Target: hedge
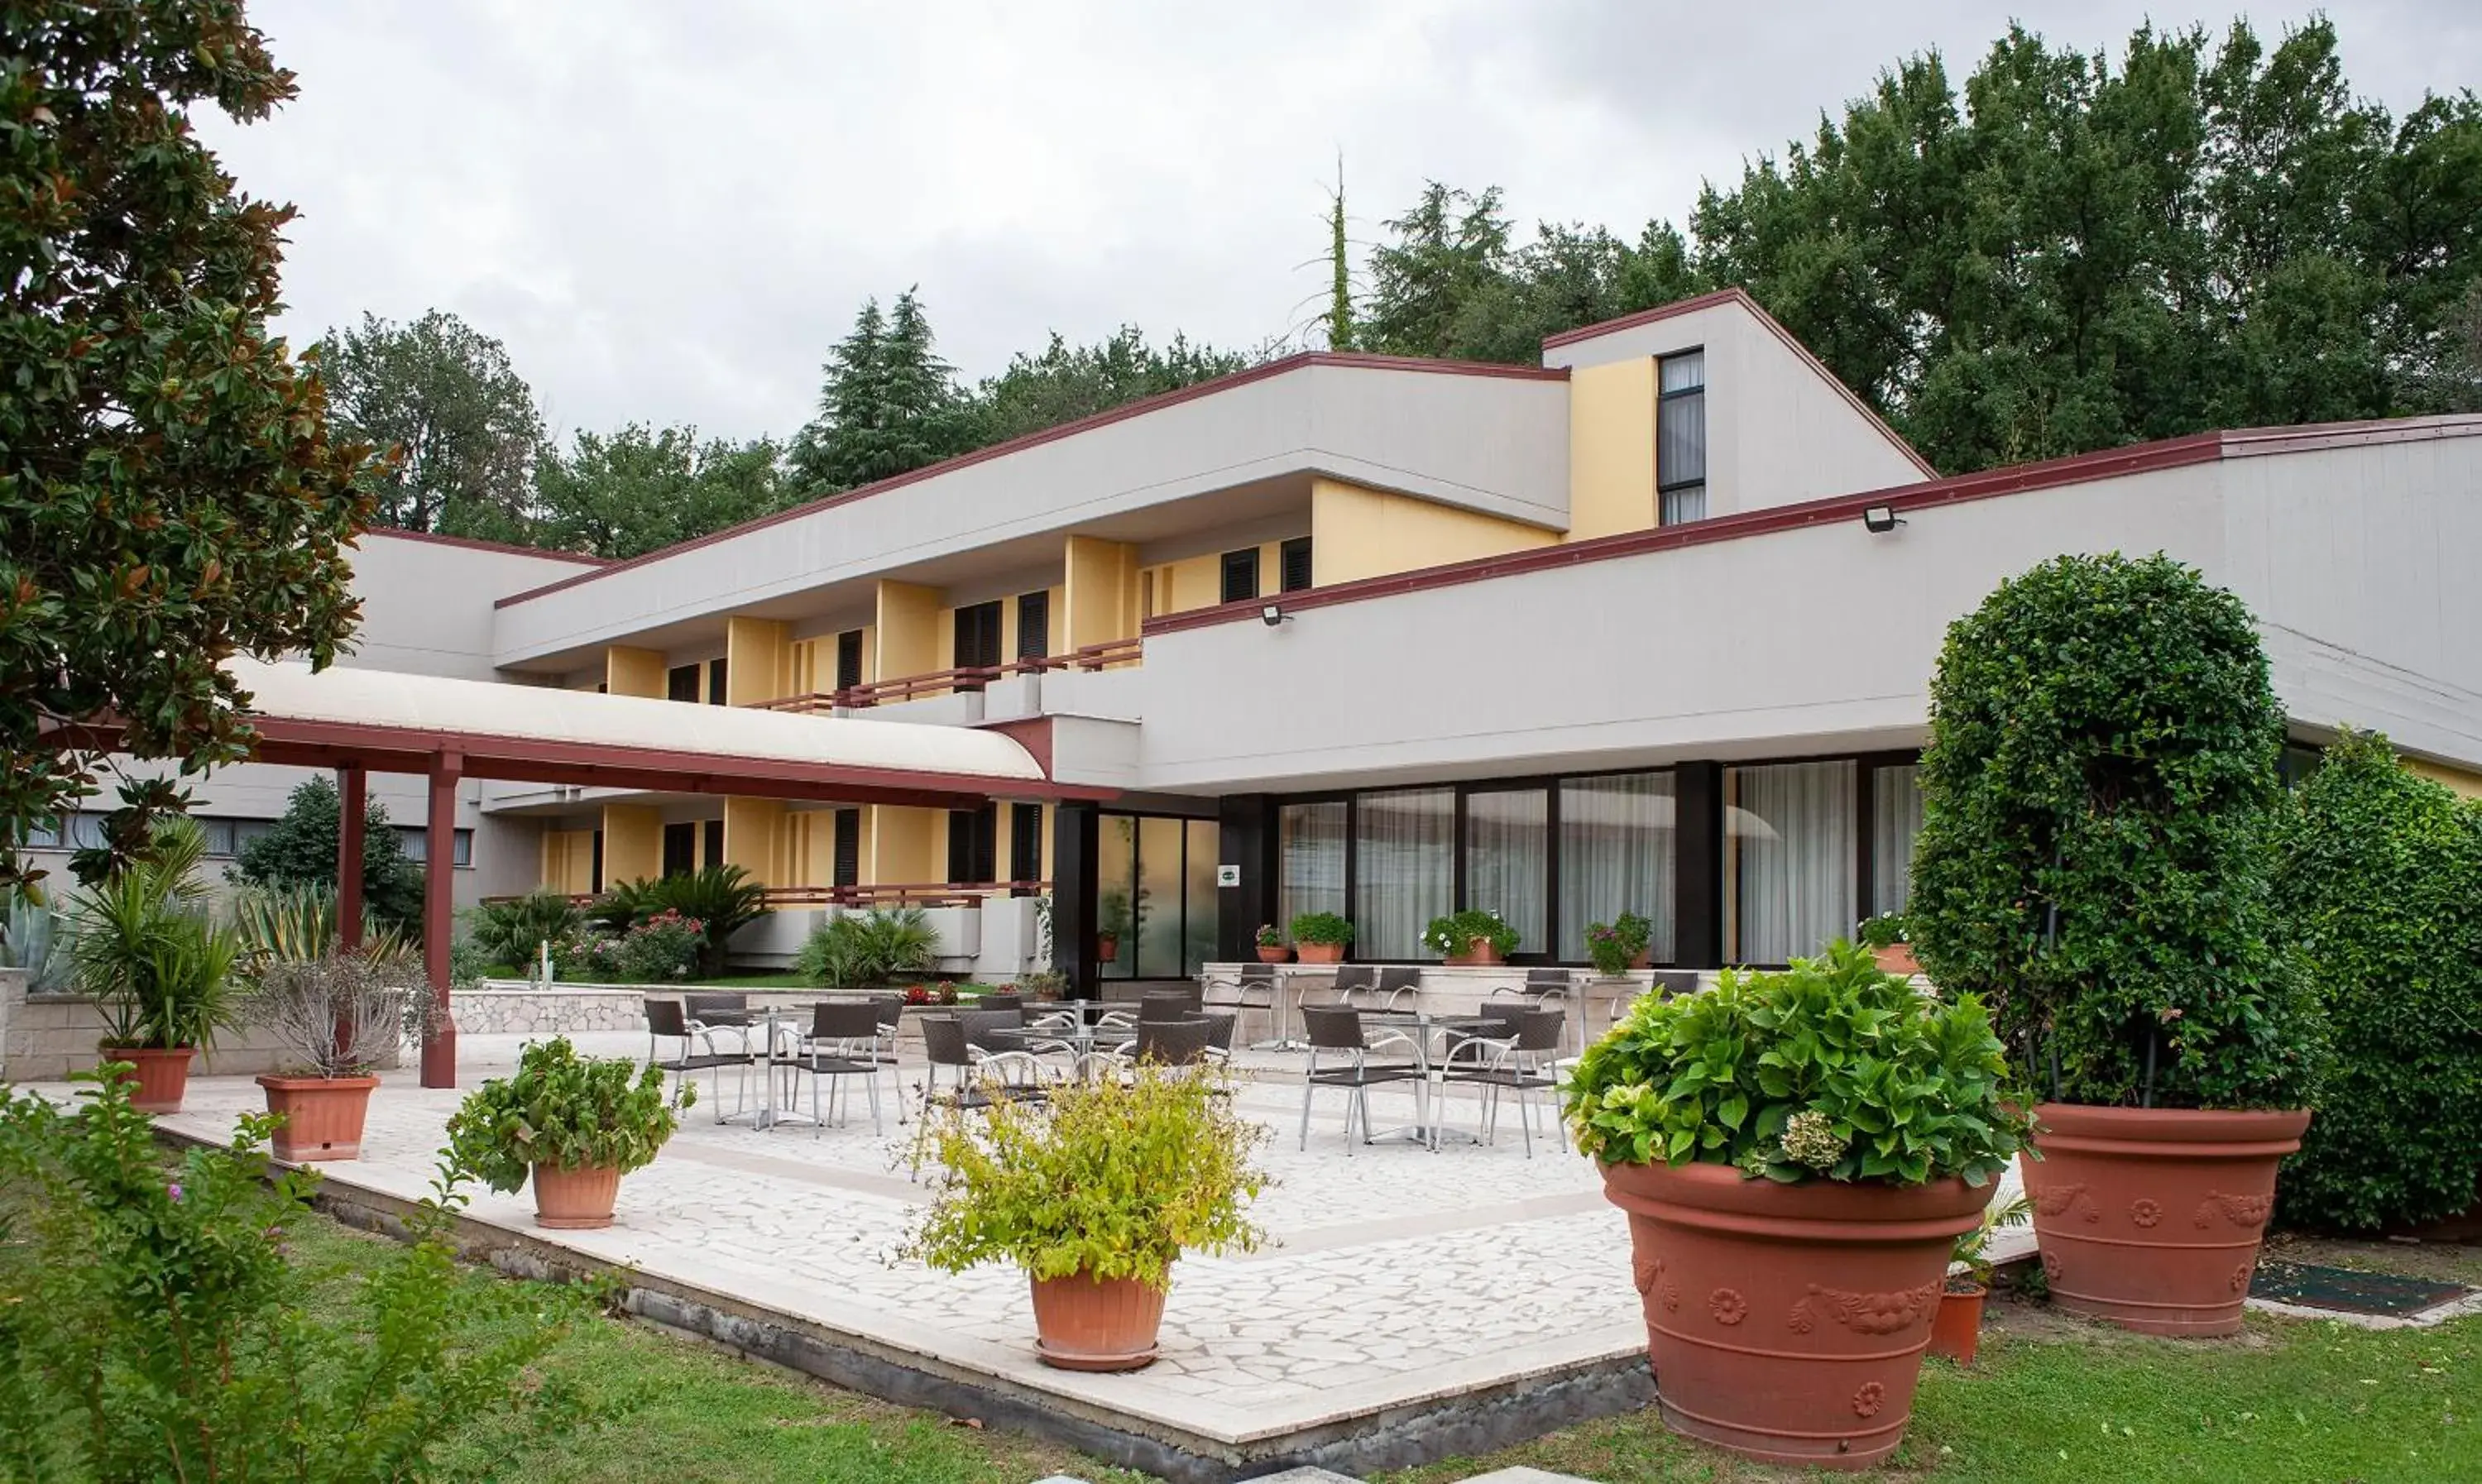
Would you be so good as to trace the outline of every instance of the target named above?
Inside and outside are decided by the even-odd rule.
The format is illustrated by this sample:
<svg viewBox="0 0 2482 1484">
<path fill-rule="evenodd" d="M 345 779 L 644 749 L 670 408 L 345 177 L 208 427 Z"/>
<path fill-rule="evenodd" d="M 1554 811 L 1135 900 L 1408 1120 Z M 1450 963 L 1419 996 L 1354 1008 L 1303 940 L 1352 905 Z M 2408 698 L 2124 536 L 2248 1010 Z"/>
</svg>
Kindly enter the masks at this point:
<svg viewBox="0 0 2482 1484">
<path fill-rule="evenodd" d="M 2482 1177 L 2482 807 L 2404 769 L 2384 735 L 2347 733 L 2303 786 L 2286 822 L 2275 878 L 2278 904 L 2328 1008 L 2338 1055 L 2332 1080 L 2303 1147 L 2278 1187 L 2287 1223 L 2348 1231 L 2390 1228 L 2454 1215 L 2473 1206 Z"/>
</svg>

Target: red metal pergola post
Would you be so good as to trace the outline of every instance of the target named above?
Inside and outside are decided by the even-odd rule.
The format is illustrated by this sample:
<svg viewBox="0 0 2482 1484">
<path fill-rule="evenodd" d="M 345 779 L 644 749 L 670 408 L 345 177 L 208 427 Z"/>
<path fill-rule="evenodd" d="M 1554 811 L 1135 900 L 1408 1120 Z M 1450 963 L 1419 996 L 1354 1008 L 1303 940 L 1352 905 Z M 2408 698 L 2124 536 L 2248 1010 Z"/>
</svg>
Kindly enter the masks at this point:
<svg viewBox="0 0 2482 1484">
<path fill-rule="evenodd" d="M 421 1085 L 427 1088 L 454 1088 L 457 1084 L 456 1030 L 450 1015 L 450 953 L 453 932 L 453 874 L 457 792 L 462 770 L 462 756 L 455 752 L 435 754 L 429 774 L 423 925 L 423 955 L 434 1002 L 433 1023 L 422 1047 Z"/>
<path fill-rule="evenodd" d="M 362 945 L 364 922 L 363 865 L 367 794 L 366 770 L 358 763 L 347 763 L 336 768 L 340 808 L 337 868 L 338 945 L 345 952 L 356 951 Z"/>
</svg>

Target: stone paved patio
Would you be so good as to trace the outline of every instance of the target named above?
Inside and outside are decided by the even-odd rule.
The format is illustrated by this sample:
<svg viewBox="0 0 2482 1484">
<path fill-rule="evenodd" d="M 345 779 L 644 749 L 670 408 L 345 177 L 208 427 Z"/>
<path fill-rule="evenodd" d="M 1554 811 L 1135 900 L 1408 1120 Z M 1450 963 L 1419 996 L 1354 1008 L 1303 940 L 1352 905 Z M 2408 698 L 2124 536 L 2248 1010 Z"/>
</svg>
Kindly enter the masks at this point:
<svg viewBox="0 0 2482 1484">
<path fill-rule="evenodd" d="M 1307 1153 L 1298 1149 L 1298 1060 L 1273 1054 L 1248 1057 L 1237 1107 L 1277 1130 L 1263 1159 L 1277 1181 L 1256 1213 L 1277 1240 L 1257 1255 L 1182 1260 L 1166 1310 L 1161 1361 L 1138 1374 L 1088 1377 L 1038 1365 L 1024 1278 L 1010 1268 L 943 1275 L 890 1257 L 922 1195 L 902 1165 L 909 1127 L 874 1137 L 863 1112 L 847 1127 L 719 1126 L 702 1104 L 655 1164 L 623 1181 L 617 1226 L 605 1232 L 546 1232 L 531 1227 L 531 1196 L 476 1191 L 469 1215 L 493 1227 L 833 1331 L 939 1374 L 986 1377 L 1106 1425 L 1205 1439 L 1243 1453 L 1296 1434 L 1336 1432 L 1419 1404 L 1642 1357 L 1645 1336 L 1629 1276 L 1624 1221 L 1604 1200 L 1590 1163 L 1540 1130 L 1529 1160 L 1506 1107 L 1495 1146 L 1381 1144 L 1345 1153 L 1340 1099 L 1321 1093 Z M 374 1098 L 361 1161 L 327 1167 L 330 1181 L 409 1201 L 424 1195 L 456 1093 L 425 1090 L 399 1073 Z M 168 1129 L 212 1141 L 228 1137 L 236 1113 L 264 1106 L 249 1078 L 200 1077 Z M 464 1038 L 465 1086 L 514 1065 L 518 1037 Z M 643 1035 L 573 1036 L 586 1050 L 643 1056 Z M 1412 1121 L 1411 1096 L 1372 1095 L 1380 1127 Z M 1450 1103 L 1450 1126 L 1476 1123 L 1475 1102 L 1462 1095 Z"/>
</svg>

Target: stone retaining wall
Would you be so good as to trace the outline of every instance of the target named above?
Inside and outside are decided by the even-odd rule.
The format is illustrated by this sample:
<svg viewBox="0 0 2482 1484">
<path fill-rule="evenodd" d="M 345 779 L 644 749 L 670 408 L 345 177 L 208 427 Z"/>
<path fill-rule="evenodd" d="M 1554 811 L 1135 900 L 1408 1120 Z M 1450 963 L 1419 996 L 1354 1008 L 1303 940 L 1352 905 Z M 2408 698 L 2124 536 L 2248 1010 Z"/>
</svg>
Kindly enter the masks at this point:
<svg viewBox="0 0 2482 1484">
<path fill-rule="evenodd" d="M 486 981 L 484 989 L 452 993 L 451 1016 L 461 1035 L 529 1034 L 641 1030 L 645 1029 L 644 991 L 633 987 L 594 985 L 555 985 L 541 988 L 517 981 Z"/>
<path fill-rule="evenodd" d="M 78 994 L 29 994 L 23 970 L 0 970 L 0 1081 L 21 1083 L 63 1080 L 73 1071 L 91 1069 L 103 1060 L 97 1047 L 107 1026 L 100 1007 L 92 999 Z M 214 1050 L 202 1053 L 193 1064 L 194 1075 L 249 1075 L 296 1069 L 302 1058 L 266 1030 L 244 1027 L 219 1034 Z M 397 1065 L 393 1057 L 382 1065 Z"/>
</svg>

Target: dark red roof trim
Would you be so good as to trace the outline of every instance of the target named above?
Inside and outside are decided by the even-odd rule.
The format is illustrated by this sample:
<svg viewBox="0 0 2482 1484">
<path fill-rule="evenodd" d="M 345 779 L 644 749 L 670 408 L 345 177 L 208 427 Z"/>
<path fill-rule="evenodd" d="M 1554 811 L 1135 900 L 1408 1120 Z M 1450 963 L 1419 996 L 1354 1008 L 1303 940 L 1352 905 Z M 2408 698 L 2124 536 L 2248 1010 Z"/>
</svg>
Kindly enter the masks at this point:
<svg viewBox="0 0 2482 1484">
<path fill-rule="evenodd" d="M 1738 285 L 1545 337 L 1543 344 L 1545 351 L 1735 302 L 1754 315 L 1770 333 L 1816 373 L 1928 478 L 1939 478 L 1938 470 L 1867 403 L 1821 361 L 1803 342 Z"/>
<path fill-rule="evenodd" d="M 392 527 L 373 526 L 360 533 L 364 537 L 374 536 L 569 562 L 599 568 L 611 565 L 615 559 L 507 543 L 436 533 L 411 531 Z"/>
<path fill-rule="evenodd" d="M 1269 600 L 1294 612 L 1795 529 L 1856 518 L 1870 506 L 1888 506 L 1900 513 L 2246 457 L 2482 436 L 2482 413 L 2454 416 L 2212 432 L 1911 485 L 1754 511 L 1697 522 L 1599 538 L 1165 616 L 1143 624 L 1146 637 L 1229 623 L 1258 621 Z"/>
<path fill-rule="evenodd" d="M 1333 352 L 1306 352 L 1145 399 L 968 453 L 913 471 L 829 496 L 583 573 L 498 598 L 494 608 L 508 607 L 607 575 L 862 499 L 869 498 L 985 462 L 1299 369 L 1325 366 L 1543 381 L 1567 381 L 1569 373 L 1564 369 Z"/>
</svg>

